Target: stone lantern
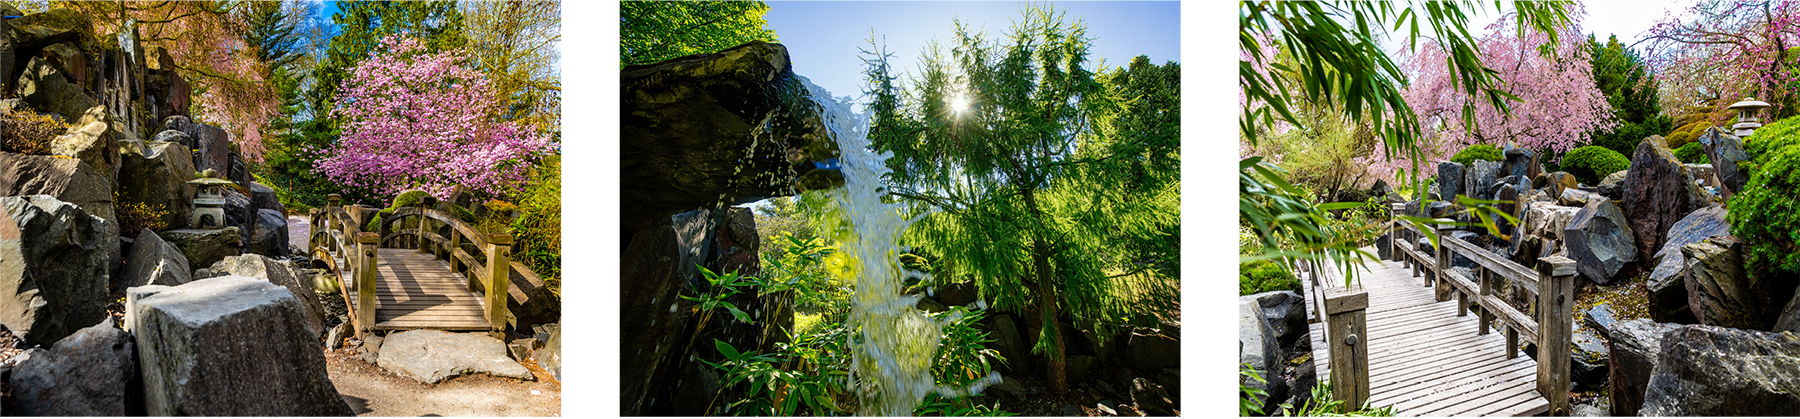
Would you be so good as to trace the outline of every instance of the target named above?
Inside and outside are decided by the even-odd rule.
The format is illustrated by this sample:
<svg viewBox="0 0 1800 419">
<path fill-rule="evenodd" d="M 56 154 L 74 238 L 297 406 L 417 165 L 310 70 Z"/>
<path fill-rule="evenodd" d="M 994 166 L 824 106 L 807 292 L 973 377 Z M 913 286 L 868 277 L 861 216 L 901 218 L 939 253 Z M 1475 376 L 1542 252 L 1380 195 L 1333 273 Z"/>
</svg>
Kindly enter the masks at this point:
<svg viewBox="0 0 1800 419">
<path fill-rule="evenodd" d="M 225 202 L 223 186 L 235 183 L 225 179 L 217 178 L 217 170 L 209 169 L 201 173 L 199 178 L 185 183 L 196 185 L 198 190 L 195 200 L 195 206 L 190 221 L 190 228 L 201 229 L 224 229 L 225 216 L 222 206 Z"/>
<path fill-rule="evenodd" d="M 1740 113 L 1737 123 L 1732 126 L 1734 135 L 1741 138 L 1750 136 L 1755 129 L 1759 128 L 1763 125 L 1757 115 L 1762 109 L 1771 108 L 1770 104 L 1747 97 L 1742 101 L 1730 105 L 1729 108 L 1736 110 Z"/>
</svg>

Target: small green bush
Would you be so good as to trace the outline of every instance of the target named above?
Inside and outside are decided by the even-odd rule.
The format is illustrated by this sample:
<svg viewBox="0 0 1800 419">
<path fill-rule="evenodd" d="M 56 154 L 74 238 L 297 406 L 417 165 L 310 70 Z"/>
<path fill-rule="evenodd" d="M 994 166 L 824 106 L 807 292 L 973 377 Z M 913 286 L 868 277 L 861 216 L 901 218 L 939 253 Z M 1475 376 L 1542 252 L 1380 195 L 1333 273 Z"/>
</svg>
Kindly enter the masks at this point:
<svg viewBox="0 0 1800 419">
<path fill-rule="evenodd" d="M 1598 146 L 1587 146 L 1571 151 L 1565 155 L 1561 163 L 1561 169 L 1575 176 L 1580 182 L 1590 185 L 1598 184 L 1603 177 L 1617 171 L 1629 168 L 1631 162 L 1626 156 L 1604 147 Z"/>
<path fill-rule="evenodd" d="M 1701 144 L 1697 142 L 1690 142 L 1674 150 L 1675 156 L 1684 163 L 1689 164 L 1711 164 L 1710 160 Z"/>
<path fill-rule="evenodd" d="M 419 190 L 406 191 L 395 197 L 390 206 L 377 212 L 376 216 L 372 217 L 366 226 L 364 231 L 375 232 L 379 231 L 381 221 L 385 216 L 392 215 L 398 208 L 417 206 L 422 202 L 423 198 L 429 196 L 427 192 Z"/>
<path fill-rule="evenodd" d="M 1265 292 L 1286 290 L 1300 292 L 1300 282 L 1291 274 L 1285 270 L 1277 263 L 1265 260 L 1240 265 L 1240 295 L 1251 295 Z"/>
<path fill-rule="evenodd" d="M 1749 183 L 1728 202 L 1727 220 L 1731 223 L 1731 232 L 1743 242 L 1749 256 L 1745 259 L 1746 271 L 1756 278 L 1794 278 L 1800 272 L 1800 231 L 1800 135 L 1796 131 L 1800 118 L 1788 118 L 1758 130 L 1745 143 L 1745 150 L 1750 160 L 1739 165 L 1750 175 Z"/>
<path fill-rule="evenodd" d="M 1468 147 L 1454 155 L 1451 160 L 1465 166 L 1470 166 L 1476 160 L 1483 160 L 1499 162 L 1504 160 L 1503 150 L 1496 146 L 1485 144 L 1477 144 Z"/>
<path fill-rule="evenodd" d="M 560 155 L 545 158 L 536 169 L 532 178 L 516 201 L 519 217 L 513 220 L 512 225 L 516 244 L 515 257 L 545 280 L 547 288 L 560 298 L 560 270 L 561 228 L 560 207 L 561 194 L 560 183 Z"/>
</svg>

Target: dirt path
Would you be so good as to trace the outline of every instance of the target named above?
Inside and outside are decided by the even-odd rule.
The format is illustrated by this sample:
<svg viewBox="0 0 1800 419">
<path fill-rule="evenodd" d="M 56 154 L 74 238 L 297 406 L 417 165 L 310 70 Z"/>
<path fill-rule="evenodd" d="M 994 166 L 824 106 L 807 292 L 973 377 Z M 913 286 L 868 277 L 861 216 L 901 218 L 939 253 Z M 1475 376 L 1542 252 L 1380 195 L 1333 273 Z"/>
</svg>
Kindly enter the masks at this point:
<svg viewBox="0 0 1800 419">
<path fill-rule="evenodd" d="M 339 393 L 359 416 L 561 416 L 561 385 L 539 368 L 528 366 L 540 379 L 530 382 L 481 374 L 453 378 L 435 385 L 426 384 L 394 374 L 339 351 L 328 351 L 326 355 L 330 377 Z"/>
</svg>

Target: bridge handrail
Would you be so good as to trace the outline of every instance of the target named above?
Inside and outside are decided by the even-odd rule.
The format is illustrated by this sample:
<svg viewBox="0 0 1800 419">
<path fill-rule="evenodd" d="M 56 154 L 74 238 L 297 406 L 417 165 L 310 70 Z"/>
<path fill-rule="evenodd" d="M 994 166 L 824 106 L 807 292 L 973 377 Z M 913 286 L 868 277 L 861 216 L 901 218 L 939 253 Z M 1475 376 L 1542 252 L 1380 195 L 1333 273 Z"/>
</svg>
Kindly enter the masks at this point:
<svg viewBox="0 0 1800 419">
<path fill-rule="evenodd" d="M 1329 370 L 1334 400 L 1345 400 L 1348 405 L 1361 406 L 1370 396 L 1370 376 L 1368 368 L 1368 345 L 1366 327 L 1368 300 L 1368 294 L 1358 283 L 1346 288 L 1335 278 L 1326 278 L 1335 272 L 1328 267 L 1313 268 L 1311 262 L 1302 259 L 1299 263 L 1299 271 L 1309 277 L 1305 283 L 1308 298 L 1312 299 L 1315 317 L 1324 324 L 1322 341 L 1327 344 L 1330 357 Z"/>
<path fill-rule="evenodd" d="M 1481 308 L 1478 335 L 1489 334 L 1490 323 L 1497 319 L 1507 326 L 1507 358 L 1517 358 L 1521 335 L 1539 347 L 1537 380 L 1538 392 L 1549 401 L 1550 415 L 1566 415 L 1570 412 L 1569 393 L 1574 293 L 1575 262 L 1563 256 L 1540 257 L 1537 270 L 1527 268 L 1461 239 L 1450 237 L 1453 220 L 1437 219 L 1435 254 L 1428 256 L 1400 243 L 1416 243 L 1424 234 L 1406 222 L 1389 220 L 1391 258 L 1413 267 L 1413 277 L 1418 277 L 1422 269 L 1431 274 L 1425 278 L 1425 286 L 1436 286 L 1437 301 L 1447 301 L 1453 292 L 1458 300 L 1458 316 L 1466 316 L 1472 294 Z M 1511 280 L 1517 292 L 1530 293 L 1537 302 L 1536 316 L 1527 316 L 1495 294 L 1495 275 Z M 1477 263 L 1473 280 L 1447 267 L 1457 254 Z M 1392 204 L 1393 213 L 1404 212 L 1404 204 Z"/>
<path fill-rule="evenodd" d="M 376 257 L 375 251 L 379 237 L 373 233 L 362 232 L 360 223 L 341 204 L 341 195 L 331 194 L 328 198 L 328 207 L 312 210 L 308 215 L 314 229 L 309 239 L 310 254 L 324 258 L 335 272 L 348 272 L 353 281 L 348 285 L 339 280 L 340 288 L 355 288 L 358 295 L 354 302 L 349 299 L 349 289 L 340 289 L 347 305 L 357 309 L 351 319 L 358 337 L 364 337 L 374 324 Z"/>
<path fill-rule="evenodd" d="M 435 197 L 424 197 L 418 205 L 397 208 L 379 222 L 382 246 L 393 248 L 413 248 L 447 262 L 453 270 L 467 278 L 471 289 L 482 293 L 488 308 L 486 314 L 495 332 L 517 324 L 517 315 L 510 310 L 509 302 L 522 308 L 530 299 L 530 294 L 512 279 L 515 274 L 529 285 L 539 288 L 543 286 L 542 279 L 524 265 L 511 260 L 510 253 L 513 238 L 508 234 L 485 234 L 457 217 L 435 209 L 437 201 Z M 406 228 L 404 221 L 410 219 L 421 220 L 416 227 Z M 479 257 L 465 250 L 465 245 L 478 250 Z M 446 228 L 451 237 L 445 237 L 437 232 Z"/>
</svg>

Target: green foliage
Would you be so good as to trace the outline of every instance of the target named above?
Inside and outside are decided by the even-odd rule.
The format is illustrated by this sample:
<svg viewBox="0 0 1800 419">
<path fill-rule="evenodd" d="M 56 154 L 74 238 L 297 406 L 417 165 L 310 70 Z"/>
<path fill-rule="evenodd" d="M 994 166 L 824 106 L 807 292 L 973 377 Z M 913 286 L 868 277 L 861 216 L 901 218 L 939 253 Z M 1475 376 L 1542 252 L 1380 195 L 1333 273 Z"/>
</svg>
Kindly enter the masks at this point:
<svg viewBox="0 0 1800 419">
<path fill-rule="evenodd" d="M 1705 152 L 1703 145 L 1698 142 L 1691 142 L 1674 150 L 1674 154 L 1681 162 L 1689 164 L 1711 164 L 1710 158 Z"/>
<path fill-rule="evenodd" d="M 1628 156 L 1643 138 L 1670 132 L 1672 121 L 1669 117 L 1660 113 L 1658 88 L 1660 83 L 1649 71 L 1648 67 L 1637 51 L 1620 43 L 1616 36 L 1609 37 L 1605 43 L 1600 42 L 1590 35 L 1588 43 L 1592 58 L 1593 75 L 1598 88 L 1604 93 L 1621 125 L 1612 130 L 1591 133 L 1591 145 L 1601 146 Z"/>
<path fill-rule="evenodd" d="M 1298 279 L 1278 264 L 1268 260 L 1239 264 L 1240 280 L 1239 287 L 1240 295 L 1251 295 L 1265 292 L 1282 290 L 1300 292 L 1301 285 Z"/>
<path fill-rule="evenodd" d="M 1240 406 L 1240 416 L 1244 417 L 1253 416 L 1260 416 L 1265 413 L 1259 404 L 1257 398 L 1268 397 L 1266 391 L 1248 386 L 1249 381 L 1253 380 L 1258 383 L 1264 383 L 1268 382 L 1262 377 L 1261 371 L 1252 368 L 1249 363 L 1242 363 L 1240 367 L 1240 392 L 1239 396 Z"/>
<path fill-rule="evenodd" d="M 517 199 L 519 216 L 512 221 L 512 231 L 515 239 L 514 258 L 540 276 L 552 293 L 560 298 L 560 275 L 561 223 L 560 154 L 547 157 L 541 162 Z"/>
<path fill-rule="evenodd" d="M 789 290 L 795 291 L 793 303 L 796 309 L 822 313 L 828 316 L 841 316 L 848 311 L 849 292 L 844 288 L 838 285 L 827 272 L 825 265 L 826 258 L 836 253 L 836 248 L 824 246 L 821 239 L 796 236 L 784 232 L 773 241 L 764 243 L 764 247 L 778 249 L 776 254 L 762 254 L 763 279 L 758 282 L 765 294 Z"/>
<path fill-rule="evenodd" d="M 1467 166 L 1471 165 L 1476 160 L 1483 160 L 1497 162 L 1505 161 L 1503 151 L 1500 147 L 1486 144 L 1477 144 L 1468 147 L 1457 153 L 1450 159 L 1454 162 Z"/>
<path fill-rule="evenodd" d="M 1332 399 L 1330 379 L 1324 379 L 1312 388 L 1309 401 L 1298 409 L 1289 404 L 1281 404 L 1283 416 L 1298 417 L 1391 417 L 1396 416 L 1397 410 L 1394 406 L 1374 407 L 1365 402 L 1364 406 L 1354 411 L 1345 411 L 1344 401 Z"/>
<path fill-rule="evenodd" d="M 390 35 L 403 34 L 422 39 L 428 50 L 434 52 L 445 51 L 461 47 L 467 43 L 462 24 L 462 16 L 452 1 L 421 1 L 417 2 L 347 2 L 339 4 L 331 20 L 339 33 L 330 40 L 324 57 L 314 70 L 315 81 L 306 95 L 314 120 L 332 121 L 325 112 L 335 106 L 338 88 L 343 81 L 349 79 L 353 68 L 369 55 L 370 50 L 379 46 L 378 40 Z M 326 122 L 335 130 L 336 122 Z"/>
<path fill-rule="evenodd" d="M 986 348 L 985 344 L 993 341 L 986 332 L 975 327 L 986 315 L 981 311 L 957 306 L 952 310 L 930 315 L 931 320 L 944 324 L 940 344 L 933 358 L 932 372 L 938 384 L 961 388 L 986 378 L 992 371 L 990 360 L 1006 361 L 996 350 Z"/>
<path fill-rule="evenodd" d="M 1328 211 L 1366 206 L 1362 202 L 1315 204 L 1311 193 L 1286 181 L 1284 174 L 1278 166 L 1260 161 L 1262 157 L 1251 157 L 1240 161 L 1240 228 L 1253 231 L 1261 245 L 1252 255 L 1240 257 L 1240 265 L 1263 261 L 1275 261 L 1282 271 L 1297 271 L 1299 261 L 1321 261 L 1328 257 L 1346 273 L 1346 285 L 1354 280 L 1355 272 L 1351 265 L 1375 257 L 1359 249 L 1360 243 L 1379 235 L 1379 228 L 1373 225 L 1347 228 L 1331 223 Z M 1420 228 L 1421 231 L 1435 231 L 1430 228 Z"/>
<path fill-rule="evenodd" d="M 835 385 L 830 379 L 840 374 L 821 376 L 778 368 L 776 364 L 788 361 L 792 357 L 779 354 L 759 354 L 752 352 L 740 352 L 725 342 L 715 339 L 715 349 L 726 357 L 718 364 L 702 359 L 705 364 L 723 371 L 723 387 L 744 385 L 747 390 L 743 398 L 726 406 L 727 410 L 738 415 L 773 416 L 793 416 L 801 413 L 801 407 L 809 408 L 814 415 L 824 415 L 836 410 L 836 405 L 830 396 Z"/>
<path fill-rule="evenodd" d="M 754 285 L 754 278 L 741 276 L 736 271 L 723 275 L 717 274 L 700 265 L 696 265 L 710 286 L 708 291 L 694 297 L 684 295 L 680 298 L 699 303 L 697 309 L 703 312 L 708 312 L 716 308 L 724 308 L 735 318 L 740 322 L 749 323 L 753 322 L 749 314 L 726 300 L 745 291 L 749 286 Z"/>
<path fill-rule="evenodd" d="M 996 408 L 972 403 L 967 397 L 960 397 L 952 399 L 945 399 L 936 394 L 930 394 L 913 412 L 913 416 L 939 416 L 943 417 L 964 416 L 1017 416 L 1016 413 L 1002 411 Z"/>
<path fill-rule="evenodd" d="M 146 228 L 153 231 L 164 231 L 168 226 L 164 219 L 169 213 L 164 204 L 158 204 L 152 205 L 122 196 L 116 189 L 113 193 L 115 209 L 120 228 L 120 235 L 127 237 L 134 237 Z"/>
<path fill-rule="evenodd" d="M 398 208 L 409 207 L 414 207 L 420 205 L 424 197 L 431 196 L 427 192 L 419 190 L 410 190 L 401 193 L 394 198 L 389 206 L 377 212 L 370 220 L 364 228 L 364 231 L 375 232 L 380 231 L 381 220 L 385 217 L 393 215 Z"/>
<path fill-rule="evenodd" d="M 1604 147 L 1598 146 L 1586 146 L 1571 151 L 1562 158 L 1562 169 L 1575 176 L 1580 182 L 1590 185 L 1596 185 L 1605 176 L 1629 168 L 1631 162 L 1626 156 Z"/>
<path fill-rule="evenodd" d="M 642 1 L 622 3 L 620 11 L 620 66 L 650 64 L 688 55 L 713 53 L 753 41 L 778 42 L 774 31 L 765 28 L 764 16 L 769 7 L 761 1 Z"/>
<path fill-rule="evenodd" d="M 1727 217 L 1733 234 L 1745 244 L 1748 255 L 1745 259 L 1746 271 L 1756 278 L 1791 278 L 1800 274 L 1800 135 L 1796 135 L 1796 128 L 1800 128 L 1800 118 L 1788 118 L 1760 129 L 1745 141 L 1745 150 L 1751 160 L 1739 164 L 1751 176 L 1744 189 L 1730 199 Z"/>
</svg>

